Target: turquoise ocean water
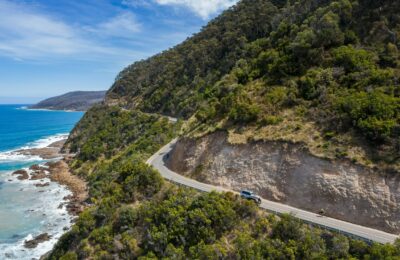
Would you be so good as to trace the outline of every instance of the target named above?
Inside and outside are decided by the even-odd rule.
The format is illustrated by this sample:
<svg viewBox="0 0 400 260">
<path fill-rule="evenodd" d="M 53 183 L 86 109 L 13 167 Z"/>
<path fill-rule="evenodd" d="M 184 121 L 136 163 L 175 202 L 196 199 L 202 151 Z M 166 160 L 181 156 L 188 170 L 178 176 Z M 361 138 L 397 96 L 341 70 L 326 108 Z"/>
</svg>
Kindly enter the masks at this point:
<svg viewBox="0 0 400 260">
<path fill-rule="evenodd" d="M 60 203 L 64 202 L 64 197 L 71 194 L 66 188 L 54 183 L 47 187 L 40 188 L 33 185 L 41 181 L 20 181 L 10 174 L 15 170 L 29 167 L 34 164 L 46 162 L 39 157 L 19 155 L 16 151 L 20 149 L 45 147 L 54 142 L 65 138 L 82 116 L 82 112 L 47 111 L 43 110 L 28 110 L 20 105 L 0 105 L 0 259 L 34 259 L 51 249 L 54 244 L 62 233 L 64 228 L 70 226 L 71 218 L 67 213 L 65 207 L 59 208 Z M 51 241 L 40 244 L 36 249 L 27 249 L 23 247 L 24 241 L 43 233 L 49 233 L 52 237 Z"/>
</svg>

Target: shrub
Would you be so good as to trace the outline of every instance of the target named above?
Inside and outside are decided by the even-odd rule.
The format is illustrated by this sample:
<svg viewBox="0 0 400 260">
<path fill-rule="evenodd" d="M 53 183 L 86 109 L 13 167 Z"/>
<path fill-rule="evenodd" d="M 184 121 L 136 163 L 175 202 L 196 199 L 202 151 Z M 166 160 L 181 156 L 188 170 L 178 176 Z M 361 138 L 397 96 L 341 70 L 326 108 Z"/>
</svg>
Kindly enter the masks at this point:
<svg viewBox="0 0 400 260">
<path fill-rule="evenodd" d="M 285 87 L 275 87 L 266 94 L 266 99 L 267 103 L 276 106 L 281 106 L 287 101 L 288 97 L 288 89 Z"/>
<path fill-rule="evenodd" d="M 77 260 L 78 258 L 76 254 L 77 253 L 71 252 L 69 252 L 67 253 L 58 259 L 61 260 Z"/>
<path fill-rule="evenodd" d="M 343 114 L 350 119 L 352 125 L 356 127 L 371 140 L 383 140 L 391 136 L 395 127 L 399 124 L 399 120 L 400 98 L 393 97 L 378 91 L 375 91 L 370 93 L 362 92 L 354 92 L 345 97 L 340 98 L 338 101 L 338 106 L 339 112 Z"/>
<path fill-rule="evenodd" d="M 266 115 L 268 116 L 264 116 L 260 122 L 261 125 L 276 125 L 282 122 L 283 120 L 283 118 L 278 116 L 270 115 Z"/>
<path fill-rule="evenodd" d="M 300 239 L 303 235 L 304 232 L 300 220 L 290 215 L 283 215 L 280 220 L 276 225 L 274 228 L 273 233 L 273 237 L 278 238 L 283 241 L 296 240 Z"/>
<path fill-rule="evenodd" d="M 157 171 L 143 163 L 129 163 L 124 166 L 124 170 L 123 175 L 127 176 L 124 181 L 122 185 L 125 192 L 125 197 L 126 201 L 132 201 L 138 199 L 135 196 L 137 193 L 147 198 L 152 196 L 156 193 L 161 189 L 163 183 L 163 179 Z"/>
<path fill-rule="evenodd" d="M 256 121 L 260 112 L 260 110 L 258 106 L 253 104 L 243 103 L 245 102 L 238 102 L 240 103 L 233 104 L 233 106 L 229 114 L 229 117 L 233 122 L 238 123 L 248 123 Z"/>
<path fill-rule="evenodd" d="M 337 48 L 332 51 L 334 61 L 334 65 L 343 67 L 347 72 L 358 72 L 375 68 L 377 59 L 376 55 L 373 53 L 363 49 L 357 49 L 350 45 L 348 46 L 344 46 Z"/>
<path fill-rule="evenodd" d="M 300 91 L 300 93 L 304 99 L 310 100 L 315 99 L 321 96 L 325 92 L 326 92 L 328 87 L 335 85 L 333 78 L 331 69 L 310 69 L 304 76 L 300 78 L 298 84 Z"/>
<path fill-rule="evenodd" d="M 139 217 L 138 218 L 138 213 L 136 209 L 135 209 L 130 206 L 122 206 L 124 207 L 120 208 L 117 214 L 117 217 L 113 224 L 114 229 L 120 231 L 124 231 L 135 226 Z"/>
</svg>

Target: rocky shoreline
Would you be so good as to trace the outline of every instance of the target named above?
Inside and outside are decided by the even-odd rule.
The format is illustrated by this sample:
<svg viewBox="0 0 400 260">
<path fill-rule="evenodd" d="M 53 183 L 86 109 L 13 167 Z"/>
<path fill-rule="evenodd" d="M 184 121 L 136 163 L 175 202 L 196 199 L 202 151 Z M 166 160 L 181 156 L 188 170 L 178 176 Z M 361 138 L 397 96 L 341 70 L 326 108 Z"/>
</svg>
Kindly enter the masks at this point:
<svg viewBox="0 0 400 260">
<path fill-rule="evenodd" d="M 15 152 L 22 155 L 31 156 L 38 156 L 46 160 L 54 159 L 59 158 L 64 158 L 69 155 L 63 154 L 61 154 L 61 150 L 66 141 L 66 139 L 65 139 L 53 143 L 43 148 L 38 148 L 24 149 L 18 150 Z"/>
<path fill-rule="evenodd" d="M 88 197 L 88 193 L 86 183 L 81 179 L 75 175 L 71 174 L 66 159 L 55 162 L 47 163 L 49 167 L 50 177 L 49 175 L 50 180 L 59 183 L 59 184 L 67 186 L 70 191 L 74 194 L 64 199 L 69 201 L 67 205 L 67 209 L 70 214 L 76 216 L 80 214 L 84 209 L 86 205 L 85 201 L 86 201 Z"/>
<path fill-rule="evenodd" d="M 60 203 L 59 208 L 61 208 L 65 205 L 68 212 L 71 216 L 77 216 L 84 210 L 88 196 L 86 182 L 70 172 L 67 161 L 70 160 L 72 155 L 61 153 L 61 150 L 66 140 L 62 140 L 53 143 L 44 148 L 38 148 L 19 150 L 17 153 L 30 156 L 38 156 L 46 160 L 52 160 L 46 163 L 33 165 L 27 170 L 23 169 L 13 172 L 12 175 L 17 175 L 17 179 L 22 181 L 25 180 L 39 180 L 42 182 L 34 184 L 37 187 L 46 187 L 50 185 L 50 183 L 45 181 L 47 179 L 51 181 L 67 187 L 73 194 L 64 198 L 67 202 Z M 41 243 L 46 241 L 50 238 L 47 233 L 43 233 L 31 240 L 25 242 L 25 247 L 29 249 L 37 247 Z"/>
</svg>

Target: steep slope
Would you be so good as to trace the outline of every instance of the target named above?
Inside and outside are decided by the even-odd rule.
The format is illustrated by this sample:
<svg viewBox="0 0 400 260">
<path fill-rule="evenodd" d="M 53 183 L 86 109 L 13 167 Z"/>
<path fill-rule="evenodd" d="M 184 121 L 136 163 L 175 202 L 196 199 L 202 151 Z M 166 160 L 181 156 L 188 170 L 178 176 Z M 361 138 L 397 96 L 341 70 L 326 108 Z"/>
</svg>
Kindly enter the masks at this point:
<svg viewBox="0 0 400 260">
<path fill-rule="evenodd" d="M 55 97 L 50 98 L 42 101 L 28 108 L 35 109 L 39 109 L 62 110 L 85 111 L 93 105 L 101 102 L 105 99 L 106 91 L 77 91 L 75 92 L 71 92 Z"/>
<path fill-rule="evenodd" d="M 398 243 L 394 245 L 367 244 L 329 231 L 311 227 L 288 215 L 278 217 L 259 210 L 254 203 L 241 199 L 230 193 L 201 193 L 165 182 L 158 172 L 146 165 L 144 161 L 175 136 L 180 127 L 179 123 L 173 124 L 166 118 L 137 111 L 129 111 L 117 107 L 95 106 L 87 112 L 70 137 L 67 147 L 79 153 L 70 164 L 74 171 L 88 181 L 90 206 L 80 215 L 72 229 L 63 236 L 46 258 L 51 259 L 227 259 L 345 259 L 349 258 L 370 259 L 381 259 L 400 256 L 400 247 Z"/>
<path fill-rule="evenodd" d="M 281 129 L 289 127 L 279 139 L 290 141 L 302 125 L 313 124 L 314 137 L 307 138 L 306 142 L 315 154 L 330 157 L 346 157 L 365 165 L 395 168 L 399 171 L 400 145 L 400 102 L 398 37 L 399 33 L 400 5 L 397 1 L 342 0 L 332 1 L 310 0 L 294 1 L 280 8 L 265 0 L 244 0 L 205 27 L 201 32 L 176 47 L 147 60 L 135 63 L 121 72 L 106 98 L 107 104 L 119 104 L 125 107 L 193 119 L 188 131 L 205 134 L 216 129 L 235 130 L 252 127 L 256 129 L 249 137 L 257 135 L 266 127 L 281 125 Z"/>
<path fill-rule="evenodd" d="M 139 108 L 149 112 L 159 112 L 176 116 L 189 117 L 195 112 L 201 101 L 198 93 L 204 92 L 206 87 L 211 86 L 231 71 L 237 61 L 245 56 L 245 49 L 247 44 L 270 33 L 272 27 L 271 23 L 278 10 L 270 1 L 262 0 L 246 0 L 240 2 L 222 15 L 209 23 L 201 32 L 188 39 L 184 43 L 144 61 L 137 62 L 123 70 L 108 93 L 107 100 L 110 104 L 119 103 L 131 108 Z"/>
<path fill-rule="evenodd" d="M 188 138 L 184 138 L 178 141 L 171 154 L 168 167 L 172 170 L 203 182 L 238 191 L 243 189 L 252 190 L 264 198 L 313 212 L 318 212 L 323 208 L 327 216 L 365 226 L 386 231 L 395 234 L 400 234 L 400 175 L 390 174 L 356 165 L 347 160 L 328 160 L 312 156 L 304 145 L 279 142 L 253 142 L 246 144 L 233 145 L 228 142 L 226 134 L 219 132 L 195 140 Z"/>
<path fill-rule="evenodd" d="M 217 170 L 227 174 L 214 176 L 235 187 L 249 170 L 246 166 L 248 155 L 238 157 L 241 163 L 236 166 L 232 156 L 216 161 L 223 156 L 225 148 L 234 150 L 243 147 L 255 157 L 268 155 L 268 147 L 257 148 L 253 141 L 281 141 L 284 147 L 290 140 L 295 148 L 302 145 L 311 152 L 302 165 L 295 165 L 303 177 L 308 172 L 307 163 L 324 161 L 320 157 L 343 160 L 352 168 L 360 167 L 378 179 L 374 166 L 394 176 L 398 170 L 399 132 L 398 31 L 400 5 L 397 1 L 299 0 L 243 0 L 211 22 L 199 33 L 178 46 L 144 61 L 137 62 L 121 72 L 106 97 L 105 103 L 90 109 L 71 134 L 65 148 L 77 154 L 70 165 L 74 172 L 88 180 L 90 207 L 81 214 L 73 228 L 60 241 L 50 255 L 50 259 L 345 259 L 394 259 L 400 255 L 400 245 L 371 245 L 327 231 L 305 225 L 290 216 L 277 217 L 258 210 L 255 205 L 239 199 L 231 194 L 202 194 L 165 182 L 156 171 L 143 163 L 148 157 L 181 132 L 185 137 L 182 142 L 201 143 L 184 149 L 194 153 L 207 145 L 215 156 L 204 160 L 212 166 L 219 164 L 221 168 L 202 166 L 203 161 L 190 153 L 171 159 L 192 159 L 194 163 L 180 166 L 196 169 L 179 169 L 190 174 L 203 173 L 208 181 Z M 328 173 L 321 178 L 321 197 L 330 195 L 325 182 L 335 179 Z M 221 143 L 201 144 L 202 140 L 211 139 L 220 132 L 227 136 Z M 279 176 L 274 186 L 288 202 L 293 202 L 281 187 Z M 189 120 L 174 124 L 160 114 L 178 117 Z M 337 180 L 350 185 L 351 181 L 344 169 Z M 317 199 L 304 182 L 304 191 L 305 199 Z M 389 190 L 398 187 L 396 177 L 391 177 L 397 183 L 378 186 Z M 389 219 L 388 230 L 397 229 L 396 220 Z M 295 189 L 299 179 L 289 177 L 291 189 Z M 398 212 L 394 205 L 385 205 L 394 208 L 384 212 L 389 214 Z M 254 179 L 254 183 L 268 183 L 268 174 L 264 180 Z M 268 190 L 264 187 L 257 187 L 266 197 Z M 282 168 L 281 175 L 292 173 L 288 169 Z M 383 214 L 372 219 L 379 222 Z M 268 167 L 260 163 L 261 171 Z M 351 186 L 346 191 L 355 193 Z M 312 184 L 315 178 L 307 176 Z"/>
</svg>

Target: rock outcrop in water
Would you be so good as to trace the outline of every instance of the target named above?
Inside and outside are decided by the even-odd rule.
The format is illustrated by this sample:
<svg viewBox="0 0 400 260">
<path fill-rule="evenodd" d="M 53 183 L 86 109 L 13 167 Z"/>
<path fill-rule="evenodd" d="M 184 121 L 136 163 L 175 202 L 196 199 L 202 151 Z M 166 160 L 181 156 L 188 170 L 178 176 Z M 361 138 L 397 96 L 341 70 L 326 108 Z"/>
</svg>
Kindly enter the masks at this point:
<svg viewBox="0 0 400 260">
<path fill-rule="evenodd" d="M 169 167 L 175 171 L 212 184 L 236 190 L 246 189 L 253 190 L 265 198 L 311 211 L 325 210 L 327 215 L 336 218 L 390 232 L 400 233 L 400 225 L 400 176 L 389 173 L 380 172 L 356 165 L 346 160 L 327 160 L 313 156 L 300 144 L 293 144 L 278 142 L 260 142 L 238 145 L 229 144 L 225 133 L 216 133 L 197 140 L 186 138 L 178 142 L 170 157 Z"/>
<path fill-rule="evenodd" d="M 12 173 L 14 174 L 11 175 L 18 175 L 17 179 L 20 180 L 25 180 L 29 178 L 29 175 L 27 171 L 23 170 L 18 170 Z"/>
<path fill-rule="evenodd" d="M 36 248 L 39 244 L 44 242 L 50 240 L 51 236 L 47 233 L 45 233 L 38 236 L 31 240 L 27 241 L 24 242 L 24 246 L 29 249 Z"/>
</svg>

